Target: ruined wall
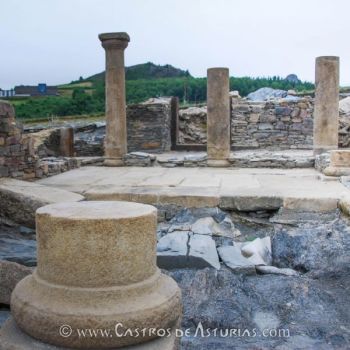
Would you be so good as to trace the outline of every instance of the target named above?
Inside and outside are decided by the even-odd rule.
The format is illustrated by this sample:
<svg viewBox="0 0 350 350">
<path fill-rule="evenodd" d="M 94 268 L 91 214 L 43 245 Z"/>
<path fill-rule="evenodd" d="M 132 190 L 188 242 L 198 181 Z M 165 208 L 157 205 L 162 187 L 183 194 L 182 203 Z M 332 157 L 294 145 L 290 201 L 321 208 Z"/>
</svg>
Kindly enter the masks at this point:
<svg viewBox="0 0 350 350">
<path fill-rule="evenodd" d="M 232 99 L 231 122 L 231 144 L 233 149 L 312 149 L 313 145 L 313 99 L 309 98 L 304 98 L 297 101 L 287 101 L 283 100 L 264 102 L 251 102 L 244 100 Z M 190 107 L 179 111 L 179 131 L 178 144 L 206 144 L 206 107 Z M 340 113 L 339 141 L 339 147 L 349 147 L 350 143 L 350 117 Z"/>
<path fill-rule="evenodd" d="M 29 134 L 23 134 L 23 129 L 20 123 L 16 121 L 14 108 L 11 104 L 5 101 L 0 101 L 0 177 L 10 177 L 19 179 L 28 180 L 54 175 L 80 166 L 75 158 L 55 157 L 59 143 L 59 129 L 43 130 L 37 133 Z"/>
<path fill-rule="evenodd" d="M 155 99 L 151 99 L 143 103 L 128 106 L 127 111 L 127 126 L 128 148 L 128 152 L 139 151 L 159 153 L 160 152 L 169 151 L 171 147 L 171 98 L 159 98 Z"/>
<path fill-rule="evenodd" d="M 156 99 L 151 99 L 143 103 L 131 105 L 127 106 L 127 125 L 128 147 L 128 152 L 141 151 L 152 153 L 157 153 L 169 151 L 171 147 L 171 136 L 172 98 L 158 98 Z M 105 134 L 105 123 L 95 123 L 83 127 L 75 128 L 75 140 L 74 147 L 77 156 L 103 156 L 103 145 Z"/>
<path fill-rule="evenodd" d="M 231 141 L 233 148 L 238 148 L 293 149 L 311 149 L 313 144 L 313 118 L 312 120 L 313 106 L 310 99 L 304 99 L 296 102 L 292 101 L 284 102 L 281 101 L 261 103 L 251 102 L 245 102 L 237 103 L 233 100 L 232 106 L 231 125 Z"/>
<path fill-rule="evenodd" d="M 28 179 L 35 178 L 38 167 L 38 158 L 34 153 L 33 143 L 31 138 L 22 134 L 23 130 L 21 125 L 16 122 L 14 109 L 12 105 L 4 101 L 0 101 L 0 177 L 10 177 Z"/>
</svg>

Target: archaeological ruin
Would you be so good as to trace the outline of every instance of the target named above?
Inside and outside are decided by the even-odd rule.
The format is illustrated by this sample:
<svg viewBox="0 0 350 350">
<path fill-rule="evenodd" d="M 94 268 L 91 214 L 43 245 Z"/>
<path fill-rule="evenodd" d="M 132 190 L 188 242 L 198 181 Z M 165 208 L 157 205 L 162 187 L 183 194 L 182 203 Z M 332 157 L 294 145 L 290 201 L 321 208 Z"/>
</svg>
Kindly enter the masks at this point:
<svg viewBox="0 0 350 350">
<path fill-rule="evenodd" d="M 141 103 L 126 105 L 124 53 L 131 40 L 127 33 L 102 33 L 98 37 L 105 52 L 106 82 L 105 120 L 80 124 L 68 122 L 62 125 L 23 127 L 16 118 L 14 105 L 3 99 L 0 103 L 0 350 L 127 349 L 131 350 L 260 349 L 345 349 L 350 347 L 349 317 L 350 181 L 350 108 L 349 97 L 339 92 L 339 57 L 325 56 L 315 58 L 315 95 L 298 94 L 294 91 L 282 91 L 274 98 L 266 88 L 242 99 L 237 91 L 230 91 L 228 67 L 212 67 L 207 70 L 207 100 L 205 104 L 183 107 L 175 96 L 157 96 Z"/>
</svg>

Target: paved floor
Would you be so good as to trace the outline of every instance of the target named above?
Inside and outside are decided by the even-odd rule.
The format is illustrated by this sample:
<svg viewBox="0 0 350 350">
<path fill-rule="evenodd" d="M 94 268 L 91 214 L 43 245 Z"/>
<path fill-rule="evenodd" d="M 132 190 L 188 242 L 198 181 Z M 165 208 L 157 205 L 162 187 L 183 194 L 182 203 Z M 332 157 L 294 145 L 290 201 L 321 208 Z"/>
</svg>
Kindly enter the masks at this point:
<svg viewBox="0 0 350 350">
<path fill-rule="evenodd" d="M 41 184 L 82 194 L 89 200 L 128 200 L 154 204 L 175 204 L 191 207 L 219 206 L 224 208 L 244 210 L 251 210 L 274 209 L 282 206 L 295 209 L 307 209 L 319 211 L 336 209 L 339 199 L 350 196 L 350 191 L 337 180 L 325 181 L 315 169 L 277 169 L 255 168 L 251 169 L 235 168 L 193 168 L 127 167 L 113 168 L 88 166 L 37 181 Z"/>
</svg>

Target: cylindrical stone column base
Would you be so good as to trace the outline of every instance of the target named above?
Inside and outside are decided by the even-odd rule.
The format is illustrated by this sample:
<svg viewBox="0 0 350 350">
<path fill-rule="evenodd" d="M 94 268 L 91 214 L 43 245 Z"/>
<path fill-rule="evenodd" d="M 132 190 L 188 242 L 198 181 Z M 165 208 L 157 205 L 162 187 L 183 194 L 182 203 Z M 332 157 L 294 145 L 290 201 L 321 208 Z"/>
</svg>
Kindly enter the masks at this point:
<svg viewBox="0 0 350 350">
<path fill-rule="evenodd" d="M 156 332 L 135 336 L 136 329 L 172 329 L 178 321 L 181 314 L 181 293 L 175 281 L 160 272 L 156 265 L 156 208 L 148 205 L 125 202 L 79 202 L 53 204 L 38 209 L 36 216 L 38 251 L 38 266 L 33 274 L 19 283 L 12 294 L 11 305 L 12 314 L 19 328 L 30 336 L 50 344 L 63 347 L 89 349 L 119 348 L 154 340 L 158 336 Z M 84 337 L 78 332 L 85 329 L 97 331 L 100 336 Z M 59 332 L 66 324 L 71 332 L 68 337 Z M 110 330 L 110 336 L 104 336 L 97 330 Z M 128 333 L 129 328 L 135 331 Z"/>
<path fill-rule="evenodd" d="M 207 70 L 207 147 L 208 159 L 207 164 L 210 166 L 220 167 L 229 165 L 228 159 L 230 155 L 230 110 L 229 87 L 229 72 L 228 68 L 211 68 Z"/>
<path fill-rule="evenodd" d="M 314 153 L 319 154 L 331 150 L 338 149 L 339 110 L 339 57 L 333 56 L 316 57 L 315 76 L 315 94 L 314 117 Z"/>
</svg>

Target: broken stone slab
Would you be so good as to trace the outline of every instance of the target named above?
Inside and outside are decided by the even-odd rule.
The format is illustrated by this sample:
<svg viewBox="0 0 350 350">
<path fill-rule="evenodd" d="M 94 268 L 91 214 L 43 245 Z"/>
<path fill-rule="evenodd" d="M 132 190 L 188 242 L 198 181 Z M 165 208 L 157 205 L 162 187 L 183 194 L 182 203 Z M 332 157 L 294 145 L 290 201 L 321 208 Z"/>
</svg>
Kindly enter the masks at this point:
<svg viewBox="0 0 350 350">
<path fill-rule="evenodd" d="M 251 258 L 255 265 L 263 264 L 266 265 L 270 265 L 272 261 L 271 250 L 271 240 L 269 236 L 262 238 L 257 238 L 251 242 L 248 243 L 243 246 L 242 245 L 241 251 L 244 256 L 248 258 Z"/>
<path fill-rule="evenodd" d="M 216 247 L 215 242 L 210 236 L 193 234 L 190 238 L 189 245 L 189 253 L 188 257 L 190 266 L 193 267 L 203 268 L 208 267 L 213 267 L 219 270 L 220 268 L 220 264 Z"/>
<path fill-rule="evenodd" d="M 157 264 L 160 268 L 169 269 L 180 268 L 188 266 L 188 250 L 189 232 L 178 231 L 174 231 L 165 235 L 158 241 L 157 248 Z"/>
<path fill-rule="evenodd" d="M 256 270 L 255 269 L 255 265 L 250 261 L 242 255 L 240 248 L 237 246 L 222 246 L 217 249 L 220 257 L 224 264 L 232 270 L 236 272 L 240 272 L 252 274 L 255 274 Z"/>
<path fill-rule="evenodd" d="M 162 237 L 159 241 L 157 247 L 157 263 L 159 267 L 166 269 L 182 268 L 186 267 L 197 268 L 213 267 L 220 270 L 220 265 L 216 248 L 215 241 L 209 236 L 193 234 L 190 232 L 178 231 L 174 231 Z"/>
<path fill-rule="evenodd" d="M 125 155 L 124 158 L 125 165 L 130 166 L 151 166 L 154 161 L 156 160 L 156 156 L 145 152 L 130 152 Z"/>
<path fill-rule="evenodd" d="M 0 304 L 4 304 L 8 305 L 10 304 L 11 294 L 18 282 L 28 275 L 32 273 L 32 269 L 26 266 L 21 265 L 14 262 L 5 261 L 0 259 Z"/>
<path fill-rule="evenodd" d="M 256 268 L 257 271 L 263 274 L 274 274 L 278 275 L 295 276 L 299 276 L 299 273 L 296 271 L 292 269 L 288 268 L 280 268 L 273 266 L 269 266 L 257 265 Z"/>
<path fill-rule="evenodd" d="M 225 217 L 220 223 L 216 222 L 212 217 L 204 217 L 206 218 L 201 218 L 195 221 L 191 228 L 192 232 L 197 234 L 210 235 L 228 237 L 233 238 L 242 235 L 240 231 L 234 227 L 234 225 L 229 217 Z"/>
<path fill-rule="evenodd" d="M 6 205 L 0 205 L 0 216 L 8 218 L 17 223 L 33 228 L 35 227 L 35 210 L 45 205 L 61 202 L 77 202 L 85 199 L 81 195 L 60 189 L 46 186 L 36 183 L 6 178 L 0 180 L 0 203 L 6 203 Z"/>
</svg>

